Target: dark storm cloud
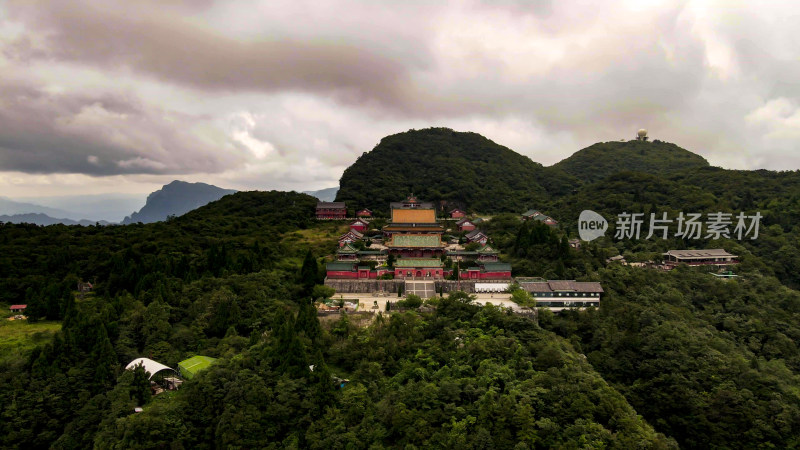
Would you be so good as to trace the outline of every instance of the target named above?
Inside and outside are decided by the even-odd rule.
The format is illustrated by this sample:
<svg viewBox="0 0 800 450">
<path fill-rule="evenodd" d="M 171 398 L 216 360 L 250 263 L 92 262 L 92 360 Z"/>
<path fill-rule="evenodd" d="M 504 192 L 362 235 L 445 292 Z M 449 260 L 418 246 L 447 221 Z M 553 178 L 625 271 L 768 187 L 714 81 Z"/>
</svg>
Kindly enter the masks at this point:
<svg viewBox="0 0 800 450">
<path fill-rule="evenodd" d="M 306 174 L 313 173 L 319 188 L 335 183 L 342 169 L 385 135 L 413 127 L 446 126 L 480 132 L 539 161 L 552 163 L 596 141 L 629 138 L 638 127 L 650 128 L 654 137 L 675 142 L 716 162 L 741 167 L 767 166 L 795 147 L 800 121 L 799 41 L 792 22 L 796 5 L 771 3 L 752 8 L 694 1 L 664 2 L 643 8 L 639 2 L 578 3 L 549 1 L 463 1 L 431 6 L 428 2 L 304 2 L 288 1 L 203 2 L 142 0 L 134 2 L 85 1 L 78 4 L 56 1 L 12 1 L 0 4 L 0 159 L 1 170 L 34 173 L 76 172 L 97 175 L 134 173 L 169 174 L 223 173 L 227 179 L 250 183 L 263 178 L 279 185 L 253 184 L 259 187 L 293 186 Z"/>
<path fill-rule="evenodd" d="M 358 39 L 358 30 L 352 30 L 355 39 L 348 39 L 346 34 L 305 38 L 289 35 L 272 35 L 267 26 L 264 36 L 252 39 L 237 39 L 182 15 L 186 13 L 185 9 L 163 8 L 158 4 L 90 2 L 91 7 L 79 8 L 68 2 L 26 2 L 12 2 L 12 17 L 33 27 L 42 37 L 41 46 L 36 46 L 25 36 L 13 43 L 14 51 L 9 53 L 20 59 L 35 57 L 88 64 L 108 70 L 127 68 L 167 81 L 191 86 L 208 92 L 243 91 L 275 92 L 292 90 L 335 94 L 351 101 L 397 102 L 412 89 L 407 78 L 409 61 L 399 61 L 382 52 L 385 48 L 371 45 L 368 36 Z M 417 52 L 411 62 L 422 63 L 426 56 Z M 298 29 L 304 26 L 302 21 L 297 23 Z"/>
<path fill-rule="evenodd" d="M 548 111 L 536 113 L 542 121 L 557 126 L 574 126 L 575 120 L 630 98 L 644 107 L 655 105 L 664 108 L 692 93 L 704 74 L 702 43 L 688 36 L 680 45 L 677 64 L 665 60 L 659 41 L 680 32 L 673 27 L 679 7 L 665 9 L 649 35 L 615 39 L 612 35 L 599 35 L 592 45 L 575 45 L 566 48 L 567 55 L 546 71 L 508 80 L 522 60 L 535 64 L 542 56 L 536 51 L 521 51 L 518 60 L 502 59 L 502 52 L 517 47 L 524 49 L 527 42 L 568 32 L 569 11 L 554 11 L 550 1 L 485 3 L 475 4 L 471 20 L 502 23 L 527 18 L 528 30 L 519 30 L 518 40 L 492 43 L 499 51 L 479 48 L 481 44 L 499 39 L 491 33 L 452 48 L 482 68 L 476 73 L 464 73 L 460 67 L 450 65 L 448 49 L 437 49 L 438 34 L 446 34 L 448 13 L 432 8 L 412 8 L 375 21 L 360 15 L 359 9 L 342 7 L 342 14 L 355 17 L 350 24 L 336 27 L 337 18 L 332 16 L 326 28 L 310 33 L 301 15 L 284 18 L 297 21 L 286 31 L 270 30 L 275 18 L 266 18 L 263 33 L 248 39 L 231 37 L 195 18 L 187 18 L 185 8 L 156 8 L 154 4 L 128 4 L 88 3 L 92 7 L 78 8 L 64 2 L 12 3 L 12 16 L 32 26 L 42 37 L 39 46 L 22 37 L 15 43 L 17 59 L 34 57 L 87 64 L 107 70 L 127 68 L 173 83 L 191 86 L 213 95 L 223 92 L 249 91 L 270 93 L 291 91 L 330 94 L 345 104 L 370 107 L 401 116 L 431 118 L 475 113 L 492 114 L 525 111 Z M 411 36 L 400 34 L 388 27 L 388 20 L 400 21 L 407 28 L 420 30 Z"/>
<path fill-rule="evenodd" d="M 32 173 L 82 173 L 96 175 L 135 173 L 175 173 L 218 172 L 241 162 L 241 155 L 209 144 L 198 138 L 191 132 L 203 118 L 183 116 L 145 107 L 134 98 L 114 93 L 76 93 L 54 94 L 20 83 L 0 82 L 0 168 L 5 171 L 18 171 Z"/>
</svg>

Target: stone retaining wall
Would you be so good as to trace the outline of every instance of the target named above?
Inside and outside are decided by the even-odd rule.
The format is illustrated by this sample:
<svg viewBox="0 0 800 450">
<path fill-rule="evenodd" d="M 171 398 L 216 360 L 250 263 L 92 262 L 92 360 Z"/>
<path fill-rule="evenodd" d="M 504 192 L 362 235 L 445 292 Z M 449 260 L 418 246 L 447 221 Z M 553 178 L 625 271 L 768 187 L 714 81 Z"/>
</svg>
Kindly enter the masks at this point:
<svg viewBox="0 0 800 450">
<path fill-rule="evenodd" d="M 397 293 L 400 286 L 404 286 L 406 280 L 402 279 L 385 280 L 345 279 L 325 279 L 325 285 L 334 288 L 337 293 L 376 293 L 380 292 L 387 293 Z M 436 292 L 448 293 L 458 291 L 463 291 L 469 293 L 475 293 L 475 281 L 471 281 L 433 280 Z M 428 280 L 417 280 L 409 279 L 409 281 L 430 281 Z M 486 283 L 487 281 L 481 279 L 480 283 Z M 504 280 L 505 283 L 509 282 Z"/>
<path fill-rule="evenodd" d="M 397 294 L 399 286 L 404 286 L 404 280 L 362 280 L 342 279 L 326 279 L 324 284 L 335 289 L 337 293 L 375 293 L 380 292 Z"/>
</svg>

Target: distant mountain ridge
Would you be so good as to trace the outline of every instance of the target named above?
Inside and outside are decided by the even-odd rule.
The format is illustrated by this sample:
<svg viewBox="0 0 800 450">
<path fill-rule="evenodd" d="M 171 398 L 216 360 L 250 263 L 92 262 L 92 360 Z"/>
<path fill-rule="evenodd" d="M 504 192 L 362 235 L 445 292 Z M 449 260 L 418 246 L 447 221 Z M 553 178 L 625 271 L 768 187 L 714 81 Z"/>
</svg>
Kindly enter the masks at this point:
<svg viewBox="0 0 800 450">
<path fill-rule="evenodd" d="M 15 223 L 28 223 L 45 226 L 57 224 L 89 226 L 98 224 L 101 225 L 110 225 L 111 223 L 107 221 L 95 221 L 84 219 L 78 221 L 66 218 L 54 218 L 46 214 L 40 213 L 23 213 L 25 214 L 4 215 L 0 215 L 0 222 Z"/>
<path fill-rule="evenodd" d="M 94 192 L 80 195 L 60 195 L 54 196 L 20 197 L 13 198 L 15 202 L 24 202 L 36 205 L 63 210 L 65 214 L 58 214 L 45 211 L 31 210 L 19 211 L 15 213 L 0 210 L 0 214 L 13 214 L 42 212 L 51 217 L 65 218 L 77 221 L 85 219 L 91 221 L 107 221 L 111 223 L 118 223 L 133 212 L 139 210 L 145 203 L 147 193 L 140 194 L 136 193 L 131 194 L 125 193 L 98 193 Z"/>
<path fill-rule="evenodd" d="M 77 225 L 87 226 L 96 224 L 107 225 L 112 222 L 101 220 L 96 220 L 76 218 L 79 213 L 59 209 L 27 202 L 21 202 L 2 197 L 0 197 L 0 222 L 15 223 L 27 223 L 45 226 L 54 224 Z"/>
<path fill-rule="evenodd" d="M 226 189 L 203 183 L 191 183 L 175 180 L 149 195 L 145 205 L 138 211 L 127 217 L 122 221 L 122 225 L 137 223 L 151 223 L 165 220 L 170 216 L 179 216 L 230 194 L 236 193 L 236 190 Z"/>
<path fill-rule="evenodd" d="M 330 202 L 334 201 L 337 193 L 339 189 L 338 187 L 330 187 L 332 188 L 327 188 L 319 190 L 313 191 L 303 191 L 302 193 L 310 195 L 315 197 L 321 201 L 326 202 Z"/>
<path fill-rule="evenodd" d="M 15 201 L 4 197 L 0 197 L 0 215 L 7 216 L 11 216 L 25 214 L 43 214 L 51 217 L 64 217 L 69 216 L 69 212 L 64 210 L 40 205 L 32 203 Z"/>
</svg>

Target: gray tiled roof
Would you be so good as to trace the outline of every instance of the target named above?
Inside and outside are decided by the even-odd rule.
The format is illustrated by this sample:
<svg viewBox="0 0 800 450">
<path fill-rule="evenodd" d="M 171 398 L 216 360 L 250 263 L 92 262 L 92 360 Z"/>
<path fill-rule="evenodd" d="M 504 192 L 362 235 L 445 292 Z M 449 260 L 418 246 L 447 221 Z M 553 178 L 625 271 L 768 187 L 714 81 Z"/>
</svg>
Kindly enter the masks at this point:
<svg viewBox="0 0 800 450">
<path fill-rule="evenodd" d="M 316 207 L 318 208 L 325 209 L 342 209 L 346 208 L 346 206 L 345 202 L 318 202 Z"/>
<path fill-rule="evenodd" d="M 731 254 L 723 249 L 702 249 L 700 250 L 670 250 L 663 255 L 665 256 L 669 255 L 677 258 L 692 259 L 714 258 L 729 257 L 736 257 L 736 255 Z"/>
<path fill-rule="evenodd" d="M 326 264 L 326 271 L 352 271 L 355 265 L 353 262 L 331 262 Z"/>
<path fill-rule="evenodd" d="M 511 265 L 507 263 L 497 262 L 487 262 L 482 264 L 485 271 L 490 272 L 502 272 L 511 271 Z"/>
<path fill-rule="evenodd" d="M 520 286 L 524 289 L 529 292 L 583 292 L 600 293 L 604 292 L 599 282 L 578 282 L 574 280 L 548 280 L 550 281 L 536 282 L 521 282 Z"/>
</svg>

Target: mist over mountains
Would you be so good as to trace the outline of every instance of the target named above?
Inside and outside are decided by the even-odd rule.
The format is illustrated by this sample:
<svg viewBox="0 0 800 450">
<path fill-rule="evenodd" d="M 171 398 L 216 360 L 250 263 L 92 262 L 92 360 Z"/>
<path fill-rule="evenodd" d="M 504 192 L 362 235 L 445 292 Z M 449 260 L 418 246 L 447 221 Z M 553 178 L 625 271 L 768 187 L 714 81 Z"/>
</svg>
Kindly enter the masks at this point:
<svg viewBox="0 0 800 450">
<path fill-rule="evenodd" d="M 63 215 L 55 215 L 44 212 L 52 217 L 62 217 L 74 220 L 106 221 L 113 223 L 118 223 L 133 212 L 142 208 L 146 201 L 146 193 L 127 194 L 123 193 L 110 193 L 106 194 L 78 195 L 43 197 L 31 197 L 15 198 L 15 200 L 65 211 Z"/>
<path fill-rule="evenodd" d="M 119 222 L 127 215 L 143 206 L 145 202 L 144 196 L 136 194 L 98 194 L 92 195 L 58 196 L 48 197 L 24 197 L 13 199 L 0 197 L 0 220 L 15 223 L 33 223 L 41 225 L 46 225 L 57 223 L 72 225 L 78 224 L 115 223 Z"/>
<path fill-rule="evenodd" d="M 11 216 L 21 214 L 44 214 L 53 217 L 67 217 L 70 213 L 62 209 L 48 207 L 39 204 L 16 201 L 5 197 L 0 197 L 0 214 L 7 216 Z"/>
<path fill-rule="evenodd" d="M 0 222 L 17 223 L 28 223 L 45 226 L 57 224 L 70 225 L 79 225 L 83 226 L 98 225 L 110 225 L 111 223 L 107 221 L 93 221 L 85 219 L 79 220 L 74 220 L 66 218 L 55 218 L 43 213 L 22 213 L 24 214 L 4 215 L 0 215 Z"/>
<path fill-rule="evenodd" d="M 237 191 L 225 189 L 203 183 L 190 183 L 176 180 L 149 195 L 146 200 L 137 195 L 125 194 L 106 194 L 87 196 L 76 196 L 29 198 L 24 202 L 0 197 L 0 221 L 12 223 L 31 223 L 44 226 L 56 224 L 79 225 L 147 223 L 165 220 L 170 216 L 178 216 Z M 60 205 L 59 209 L 49 205 Z"/>
<path fill-rule="evenodd" d="M 328 202 L 333 202 L 339 189 L 338 187 L 330 187 L 332 188 L 327 188 L 319 190 L 313 191 L 303 191 L 303 193 L 313 196 L 317 198 L 321 201 Z"/>
</svg>

